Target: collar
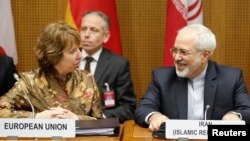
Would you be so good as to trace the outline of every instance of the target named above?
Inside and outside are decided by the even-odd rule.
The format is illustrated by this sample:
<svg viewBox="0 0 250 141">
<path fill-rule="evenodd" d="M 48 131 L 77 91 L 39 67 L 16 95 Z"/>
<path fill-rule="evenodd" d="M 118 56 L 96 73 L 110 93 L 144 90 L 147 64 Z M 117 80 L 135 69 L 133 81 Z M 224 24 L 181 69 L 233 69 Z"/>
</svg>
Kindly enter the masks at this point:
<svg viewBox="0 0 250 141">
<path fill-rule="evenodd" d="M 102 47 L 101 49 L 94 53 L 91 57 L 93 57 L 95 61 L 98 61 L 101 53 L 103 49 Z M 88 56 L 89 56 L 85 50 L 83 48 L 82 51 L 81 51 L 83 59 Z"/>
<path fill-rule="evenodd" d="M 203 71 L 198 75 L 192 79 L 191 79 L 193 82 L 198 81 L 203 79 L 204 80 L 205 79 L 205 75 L 207 70 L 208 64 Z"/>
</svg>

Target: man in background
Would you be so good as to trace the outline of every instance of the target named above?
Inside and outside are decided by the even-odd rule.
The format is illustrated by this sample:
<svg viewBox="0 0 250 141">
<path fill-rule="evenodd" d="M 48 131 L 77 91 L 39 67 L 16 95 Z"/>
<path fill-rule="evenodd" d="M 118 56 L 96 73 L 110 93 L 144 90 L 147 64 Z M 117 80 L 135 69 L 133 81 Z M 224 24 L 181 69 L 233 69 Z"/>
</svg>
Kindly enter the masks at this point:
<svg viewBox="0 0 250 141">
<path fill-rule="evenodd" d="M 99 90 L 101 95 L 102 101 L 101 103 L 104 114 L 103 116 L 106 118 L 118 117 L 121 123 L 129 119 L 133 118 L 134 111 L 136 104 L 136 100 L 133 88 L 130 71 L 129 62 L 126 58 L 117 55 L 104 48 L 103 44 L 107 42 L 111 35 L 109 30 L 110 22 L 109 17 L 103 13 L 99 11 L 92 11 L 84 14 L 82 20 L 80 31 L 82 52 L 83 58 L 80 65 L 80 69 L 84 69 L 94 75 Z"/>
<path fill-rule="evenodd" d="M 0 96 L 4 95 L 7 92 L 12 88 L 16 81 L 13 75 L 15 73 L 17 73 L 17 70 L 12 58 L 8 56 L 4 55 L 0 55 Z M 1 46 L 0 48 L 1 50 Z"/>
</svg>

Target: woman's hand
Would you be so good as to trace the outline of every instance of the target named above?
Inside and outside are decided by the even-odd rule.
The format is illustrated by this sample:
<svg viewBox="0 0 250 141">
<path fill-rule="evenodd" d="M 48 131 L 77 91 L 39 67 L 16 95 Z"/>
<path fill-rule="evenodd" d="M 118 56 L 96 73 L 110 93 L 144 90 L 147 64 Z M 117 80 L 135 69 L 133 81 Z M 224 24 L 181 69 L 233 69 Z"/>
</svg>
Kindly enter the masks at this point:
<svg viewBox="0 0 250 141">
<path fill-rule="evenodd" d="M 49 110 L 45 110 L 41 112 L 36 114 L 35 118 L 46 118 L 51 119 L 49 118 L 53 119 L 51 118 L 64 119 L 72 119 L 79 120 L 78 116 L 77 115 L 73 113 L 69 110 L 59 107 L 54 107 L 56 108 L 50 108 Z"/>
</svg>

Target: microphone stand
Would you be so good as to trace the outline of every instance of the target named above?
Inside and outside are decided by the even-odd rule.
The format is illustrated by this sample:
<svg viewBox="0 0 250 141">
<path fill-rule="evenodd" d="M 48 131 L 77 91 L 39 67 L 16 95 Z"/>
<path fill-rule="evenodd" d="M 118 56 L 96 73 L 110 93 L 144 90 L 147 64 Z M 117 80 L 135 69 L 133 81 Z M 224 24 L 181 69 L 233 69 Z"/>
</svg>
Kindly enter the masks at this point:
<svg viewBox="0 0 250 141">
<path fill-rule="evenodd" d="M 204 115 L 204 120 L 207 120 L 207 112 L 210 107 L 210 105 L 206 105 L 206 107 Z"/>
<path fill-rule="evenodd" d="M 210 106 L 211 105 L 206 105 L 205 111 L 204 114 L 204 120 L 207 120 L 207 111 L 209 110 Z M 187 138 L 180 138 L 176 139 L 176 141 L 189 141 L 189 139 Z"/>
<path fill-rule="evenodd" d="M 34 120 L 35 116 L 35 112 L 34 107 L 28 95 L 23 88 L 22 84 L 20 82 L 20 85 L 19 85 L 24 94 L 25 99 L 26 99 L 31 107 L 32 111 L 32 117 Z M 19 81 L 19 77 L 18 74 L 14 73 L 13 75 L 16 80 Z"/>
</svg>

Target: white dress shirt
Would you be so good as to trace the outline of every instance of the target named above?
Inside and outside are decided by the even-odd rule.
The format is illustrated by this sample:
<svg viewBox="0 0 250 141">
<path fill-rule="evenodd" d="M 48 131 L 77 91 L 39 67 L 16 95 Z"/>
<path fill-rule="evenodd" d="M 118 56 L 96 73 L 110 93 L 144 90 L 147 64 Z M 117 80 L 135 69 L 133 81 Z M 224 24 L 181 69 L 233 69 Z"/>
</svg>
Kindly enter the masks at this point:
<svg viewBox="0 0 250 141">
<path fill-rule="evenodd" d="M 92 75 L 94 75 L 97 65 L 97 63 L 99 59 L 101 53 L 103 49 L 102 48 L 99 50 L 90 57 L 93 57 L 94 60 L 90 63 L 90 71 Z M 80 63 L 79 69 L 84 70 L 85 64 L 86 66 L 86 60 L 84 59 L 88 56 L 89 56 L 83 48 L 81 52 L 82 54 L 82 59 Z"/>
<path fill-rule="evenodd" d="M 199 75 L 192 79 L 188 80 L 188 119 L 197 120 L 202 120 L 204 117 L 204 90 L 205 76 L 207 68 L 207 66 Z"/>
</svg>

